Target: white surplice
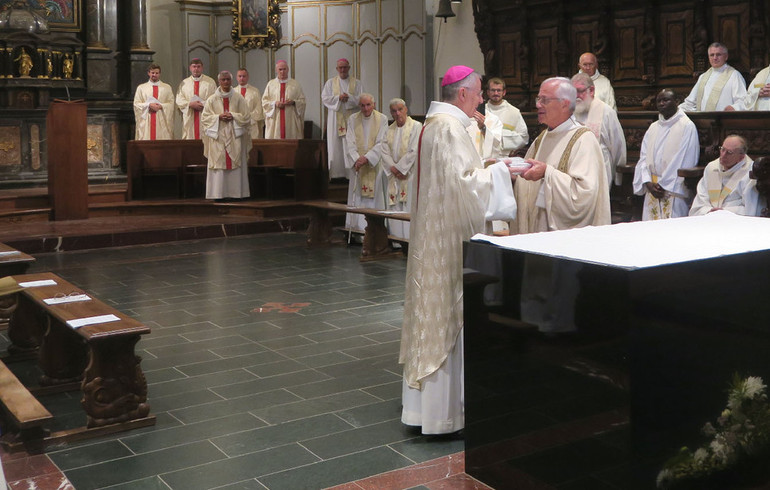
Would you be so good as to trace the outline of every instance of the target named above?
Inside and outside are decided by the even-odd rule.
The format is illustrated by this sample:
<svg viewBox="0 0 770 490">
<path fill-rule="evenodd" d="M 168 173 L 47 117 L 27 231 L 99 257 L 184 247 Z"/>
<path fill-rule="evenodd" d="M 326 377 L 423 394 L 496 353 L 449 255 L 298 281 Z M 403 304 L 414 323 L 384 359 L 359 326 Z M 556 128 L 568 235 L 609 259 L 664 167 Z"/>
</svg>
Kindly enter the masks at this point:
<svg viewBox="0 0 770 490">
<path fill-rule="evenodd" d="M 408 116 L 403 126 L 399 127 L 395 121 L 388 128 L 381 144 L 381 163 L 382 171 L 387 180 L 383 183 L 387 186 L 385 200 L 387 210 L 409 213 L 414 181 L 412 168 L 416 160 L 418 139 L 422 128 L 422 124 Z M 388 233 L 399 238 L 409 239 L 410 222 L 406 221 L 388 219 Z M 394 166 L 400 173 L 407 176 L 406 180 L 397 179 L 391 171 Z"/>
<path fill-rule="evenodd" d="M 617 166 L 626 166 L 627 155 L 626 142 L 622 127 L 618 119 L 616 111 L 595 96 L 587 112 L 583 113 L 575 113 L 576 120 L 590 129 L 598 140 L 601 148 L 608 180 L 608 186 L 611 187 L 613 181 L 619 186 L 622 181 L 622 176 L 616 173 Z"/>
<path fill-rule="evenodd" d="M 138 86 L 136 90 L 133 104 L 136 128 L 135 135 L 135 140 L 151 140 L 151 126 L 152 114 L 149 108 L 150 103 L 158 103 L 162 105 L 162 110 L 155 112 L 155 119 L 156 131 L 155 140 L 174 139 L 174 97 L 171 86 L 161 81 L 153 82 L 149 81 Z M 153 96 L 153 87 L 159 88 L 157 97 Z"/>
<path fill-rule="evenodd" d="M 196 80 L 193 76 L 188 77 L 181 82 L 177 92 L 176 101 L 176 105 L 181 112 L 183 117 L 182 134 L 182 139 L 195 139 L 194 129 L 195 111 L 188 106 L 191 101 L 199 101 L 203 103 L 216 91 L 217 87 L 215 80 L 204 74 Z M 195 82 L 199 81 L 198 94 L 195 94 Z M 201 138 L 203 132 L 199 127 Z"/>
<path fill-rule="evenodd" d="M 753 161 L 747 154 L 744 159 L 737 163 L 729 170 L 725 170 L 721 165 L 719 159 L 712 161 L 705 167 L 703 176 L 697 186 L 697 192 L 689 212 L 689 216 L 703 215 L 708 214 L 715 207 L 741 215 L 747 215 L 746 204 L 744 197 L 750 181 L 749 174 Z"/>
<path fill-rule="evenodd" d="M 338 76 L 330 79 L 325 83 L 321 94 L 321 100 L 328 111 L 326 129 L 328 166 L 329 166 L 329 179 L 347 177 L 345 166 L 344 142 L 346 130 L 346 124 L 348 117 L 359 110 L 359 98 L 363 90 L 363 83 L 351 76 L 346 79 L 342 79 Z M 348 100 L 344 102 L 340 101 L 340 94 L 348 94 Z"/>
<path fill-rule="evenodd" d="M 718 68 L 710 68 L 699 76 L 698 80 L 687 97 L 679 106 L 684 112 L 715 111 L 722 111 L 728 106 L 733 106 L 741 102 L 746 94 L 746 83 L 739 71 L 732 68 L 727 63 Z"/>
</svg>

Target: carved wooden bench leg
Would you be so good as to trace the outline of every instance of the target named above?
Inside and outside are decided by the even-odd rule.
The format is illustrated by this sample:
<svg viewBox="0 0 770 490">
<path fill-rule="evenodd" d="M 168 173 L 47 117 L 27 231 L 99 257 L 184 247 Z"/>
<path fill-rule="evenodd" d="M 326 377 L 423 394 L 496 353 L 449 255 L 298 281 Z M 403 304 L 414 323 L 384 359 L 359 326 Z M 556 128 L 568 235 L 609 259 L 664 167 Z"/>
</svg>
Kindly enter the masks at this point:
<svg viewBox="0 0 770 490">
<path fill-rule="evenodd" d="M 308 247 L 324 247 L 331 245 L 331 238 L 333 230 L 332 224 L 328 210 L 319 208 L 311 208 L 311 216 L 307 231 L 307 243 Z"/>
<path fill-rule="evenodd" d="M 91 428 L 126 422 L 147 417 L 150 411 L 150 406 L 147 402 L 147 382 L 140 366 L 141 358 L 135 355 L 134 348 L 140 337 L 136 336 L 118 336 L 108 337 L 90 342 L 90 361 L 86 369 L 82 384 L 83 397 L 81 403 L 87 415 L 87 427 Z"/>
<path fill-rule="evenodd" d="M 363 240 L 361 261 L 373 260 L 381 258 L 389 257 L 395 254 L 400 255 L 400 251 L 394 251 L 391 247 L 387 229 L 385 225 L 385 218 L 381 216 L 371 215 L 368 214 L 365 216 L 367 223 Z"/>
</svg>

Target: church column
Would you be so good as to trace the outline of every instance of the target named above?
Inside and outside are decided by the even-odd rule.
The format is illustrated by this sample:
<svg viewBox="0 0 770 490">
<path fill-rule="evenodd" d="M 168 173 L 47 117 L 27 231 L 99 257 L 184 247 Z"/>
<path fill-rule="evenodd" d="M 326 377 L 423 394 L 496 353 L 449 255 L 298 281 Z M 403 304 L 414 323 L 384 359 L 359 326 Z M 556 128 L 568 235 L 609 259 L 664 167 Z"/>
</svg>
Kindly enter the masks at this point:
<svg viewBox="0 0 770 490">
<path fill-rule="evenodd" d="M 105 14 L 105 0 L 87 0 L 86 5 L 86 80 L 89 93 L 112 93 L 114 89 L 110 76 L 114 65 L 114 53 L 104 42 Z M 82 63 L 75 62 L 77 72 L 73 72 L 73 78 L 82 77 Z"/>
<path fill-rule="evenodd" d="M 155 53 L 149 47 L 147 41 L 147 17 L 146 0 L 131 0 L 131 6 L 130 11 L 131 17 L 130 21 L 131 29 L 130 52 L 130 74 L 131 86 L 134 87 L 146 81 L 147 77 L 146 73 L 148 64 L 152 61 L 152 55 Z"/>
</svg>

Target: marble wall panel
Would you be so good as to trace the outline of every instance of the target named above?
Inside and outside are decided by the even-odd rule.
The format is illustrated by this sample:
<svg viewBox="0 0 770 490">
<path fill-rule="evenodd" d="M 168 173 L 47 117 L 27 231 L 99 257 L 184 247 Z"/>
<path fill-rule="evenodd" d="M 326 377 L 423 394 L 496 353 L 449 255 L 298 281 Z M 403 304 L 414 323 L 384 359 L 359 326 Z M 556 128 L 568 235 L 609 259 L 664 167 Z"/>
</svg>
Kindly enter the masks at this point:
<svg viewBox="0 0 770 490">
<path fill-rule="evenodd" d="M 20 166 L 22 162 L 22 154 L 21 131 L 19 126 L 0 126 L 0 166 Z"/>
</svg>

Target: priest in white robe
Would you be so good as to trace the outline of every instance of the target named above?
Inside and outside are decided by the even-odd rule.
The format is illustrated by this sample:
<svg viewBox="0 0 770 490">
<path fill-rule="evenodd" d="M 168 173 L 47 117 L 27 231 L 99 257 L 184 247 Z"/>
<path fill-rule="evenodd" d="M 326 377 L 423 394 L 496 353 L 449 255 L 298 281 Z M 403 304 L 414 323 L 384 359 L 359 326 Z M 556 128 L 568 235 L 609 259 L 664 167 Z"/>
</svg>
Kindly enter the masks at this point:
<svg viewBox="0 0 770 490">
<path fill-rule="evenodd" d="M 517 219 L 511 226 L 511 233 L 532 233 L 611 224 L 608 183 L 601 149 L 596 137 L 589 129 L 579 124 L 573 116 L 576 103 L 576 89 L 567 78 L 558 77 L 545 80 L 541 85 L 536 101 L 539 122 L 548 127 L 538 136 L 528 150 L 525 160 L 533 166 L 516 179 L 515 190 L 518 207 Z M 522 320 L 535 324 L 543 333 L 552 334 L 575 331 L 574 306 L 578 291 L 577 274 L 578 266 L 572 263 L 555 265 L 550 261 L 543 262 L 534 257 L 526 260 L 522 282 Z"/>
<path fill-rule="evenodd" d="M 411 426 L 420 426 L 423 434 L 453 433 L 464 428 L 463 341 L 463 260 L 462 243 L 477 233 L 486 231 L 490 219 L 511 219 L 516 212 L 511 183 L 511 171 L 501 162 L 484 169 L 466 129 L 475 110 L 481 102 L 481 76 L 468 67 L 456 66 L 448 70 L 442 80 L 442 102 L 431 102 L 420 140 L 416 179 L 417 187 L 412 197 L 412 216 L 401 344 L 399 362 L 403 364 L 402 423 Z"/>
<path fill-rule="evenodd" d="M 627 153 L 625 136 L 621 125 L 618 119 L 616 111 L 594 96 L 595 92 L 595 87 L 592 79 L 586 73 L 578 73 L 572 77 L 571 81 L 577 92 L 576 108 L 574 115 L 577 121 L 590 129 L 598 139 L 602 152 L 609 188 L 614 181 L 619 186 L 622 182 L 622 176 L 616 173 L 617 166 L 626 166 Z"/>
<path fill-rule="evenodd" d="M 364 91 L 362 82 L 349 74 L 350 70 L 350 63 L 346 58 L 337 59 L 336 68 L 338 75 L 326 81 L 322 90 L 321 99 L 328 111 L 326 129 L 328 166 L 329 166 L 329 179 L 347 178 L 347 173 L 345 165 L 344 141 L 347 129 L 347 119 L 354 113 L 358 111 L 359 97 Z"/>
<path fill-rule="evenodd" d="M 345 142 L 346 168 L 348 172 L 349 186 L 347 202 L 348 206 L 378 209 L 385 209 L 385 188 L 383 182 L 387 180 L 381 170 L 381 143 L 384 139 L 388 126 L 388 121 L 385 115 L 375 110 L 376 104 L 372 95 L 364 92 L 359 98 L 360 111 L 351 115 L 348 121 Z M 362 234 L 366 227 L 365 215 L 349 213 L 346 218 L 346 228 Z"/>
<path fill-rule="evenodd" d="M 181 112 L 183 117 L 182 134 L 182 139 L 201 139 L 201 132 L 200 119 L 205 101 L 214 93 L 217 87 L 215 81 L 210 77 L 203 73 L 203 64 L 200 59 L 194 58 L 189 66 L 190 76 L 181 82 L 177 92 L 176 101 L 176 105 Z"/>
<path fill-rule="evenodd" d="M 739 135 L 728 135 L 720 147 L 720 157 L 710 163 L 705 167 L 703 176 L 697 186 L 697 193 L 689 212 L 690 216 L 704 215 L 712 211 L 723 210 L 729 211 L 739 215 L 747 215 L 751 210 L 747 211 L 747 204 L 744 199 L 750 182 L 749 175 L 754 161 L 747 155 L 747 141 Z"/>
<path fill-rule="evenodd" d="M 239 93 L 232 89 L 232 76 L 230 72 L 224 71 L 218 75 L 219 87 L 206 101 L 201 117 L 201 123 L 206 136 L 204 140 L 204 153 L 208 161 L 206 185 L 206 198 L 218 200 L 240 199 L 249 197 L 248 170 L 248 157 L 252 144 L 250 129 L 251 113 L 247 102 Z"/>
<path fill-rule="evenodd" d="M 598 71 L 598 61 L 595 55 L 589 51 L 580 56 L 578 65 L 579 69 L 579 73 L 585 73 L 590 76 L 595 86 L 595 97 L 603 101 L 614 110 L 617 110 L 614 94 L 614 90 L 609 79 Z"/>
<path fill-rule="evenodd" d="M 263 138 L 264 130 L 264 112 L 262 106 L 262 96 L 258 88 L 248 83 L 249 81 L 249 72 L 244 68 L 240 68 L 237 72 L 236 77 L 239 85 L 236 89 L 248 104 L 251 117 L 250 124 L 250 135 L 251 139 L 258 139 Z"/>
<path fill-rule="evenodd" d="M 741 74 L 727 63 L 728 57 L 728 48 L 720 43 L 712 43 L 708 49 L 708 56 L 711 67 L 699 76 L 698 80 L 688 96 L 680 105 L 681 109 L 686 112 L 713 111 L 723 111 L 729 106 L 734 106 L 742 101 L 746 94 L 746 84 Z"/>
<path fill-rule="evenodd" d="M 725 108 L 726 110 L 763 111 L 770 111 L 770 65 L 759 71 L 747 88 L 747 92 L 744 98 L 733 106 Z"/>
<path fill-rule="evenodd" d="M 678 169 L 694 167 L 698 163 L 700 149 L 696 126 L 676 104 L 677 98 L 673 90 L 663 88 L 656 98 L 656 103 L 659 113 L 659 119 L 651 124 L 644 136 L 641 144 L 639 161 L 635 168 L 633 183 L 633 190 L 635 194 L 644 196 L 642 220 L 666 219 L 685 216 L 689 213 L 691 193 L 684 185 L 684 178 L 678 176 Z"/>
<path fill-rule="evenodd" d="M 408 108 L 405 101 L 399 98 L 394 98 L 389 102 L 390 114 L 394 121 L 388 128 L 381 144 L 381 163 L 382 171 L 387 180 L 386 183 L 385 210 L 410 213 L 410 203 L 414 185 L 413 173 L 413 167 L 416 160 L 418 139 L 422 128 L 422 124 L 408 116 Z M 388 231 L 390 235 L 409 240 L 410 221 L 388 219 Z"/>
<path fill-rule="evenodd" d="M 512 156 L 518 150 L 524 147 L 529 142 L 529 134 L 528 129 L 519 109 L 515 107 L 505 100 L 506 90 L 505 82 L 500 78 L 494 77 L 488 81 L 487 92 L 488 100 L 485 106 L 485 115 L 495 115 L 502 123 L 501 145 L 497 157 L 501 157 Z"/>
<path fill-rule="evenodd" d="M 300 139 L 304 137 L 304 119 L 306 104 L 305 97 L 301 86 L 296 80 L 289 78 L 289 69 L 285 60 L 280 60 L 275 64 L 276 77 L 268 82 L 263 95 L 262 102 L 265 118 L 265 139 Z"/>
<path fill-rule="evenodd" d="M 136 130 L 135 135 L 135 140 L 155 140 L 174 139 L 174 95 L 170 86 L 160 80 L 161 68 L 158 64 L 151 64 L 148 68 L 148 81 L 138 86 L 136 90 L 133 105 L 134 109 Z"/>
</svg>

